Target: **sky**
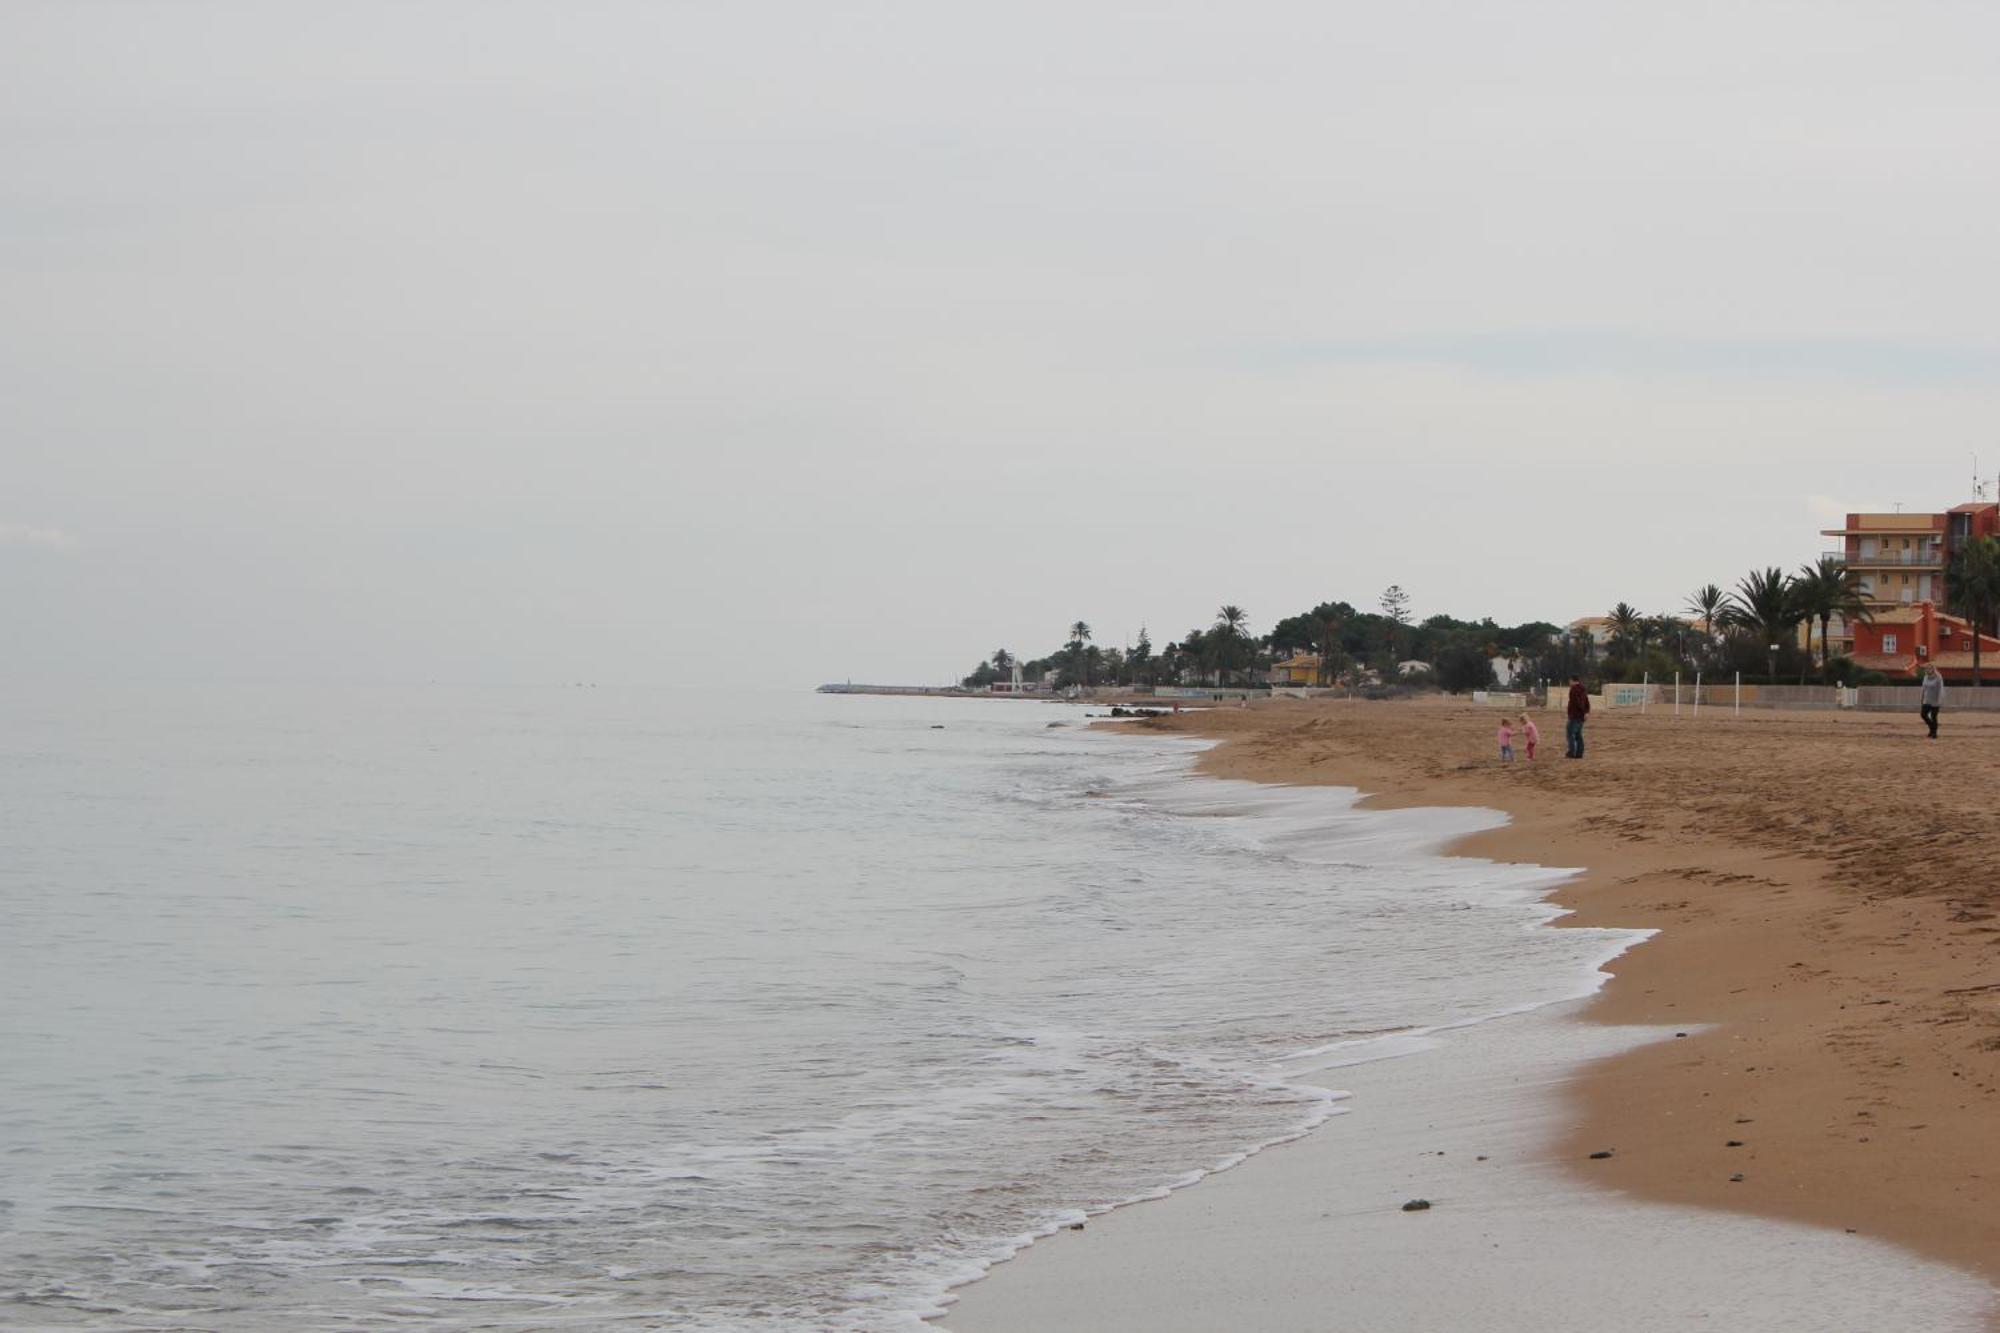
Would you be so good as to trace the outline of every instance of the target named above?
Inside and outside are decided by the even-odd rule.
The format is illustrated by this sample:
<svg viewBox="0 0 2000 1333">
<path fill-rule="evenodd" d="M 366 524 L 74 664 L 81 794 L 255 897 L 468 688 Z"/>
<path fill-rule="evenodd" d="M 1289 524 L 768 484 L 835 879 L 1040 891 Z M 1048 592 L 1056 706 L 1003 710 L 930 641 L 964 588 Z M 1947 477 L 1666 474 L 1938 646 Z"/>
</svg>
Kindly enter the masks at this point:
<svg viewBox="0 0 2000 1333">
<path fill-rule="evenodd" d="M 1700 584 L 1814 559 L 1847 509 L 1949 507 L 2000 470 L 2000 78 L 2000 9 L 1968 3 L 1058 4 L 434 1 L 418 5 L 9 0 L 0 53 L 0 678 L 654 684 L 942 683 L 999 647 L 1037 657 L 1084 618 L 1106 645 L 1174 638 L 1238 603 L 1256 630 L 1329 598 L 1369 607 L 1395 582 L 1428 614 L 1565 621 L 1625 602 L 1671 612 Z"/>
</svg>

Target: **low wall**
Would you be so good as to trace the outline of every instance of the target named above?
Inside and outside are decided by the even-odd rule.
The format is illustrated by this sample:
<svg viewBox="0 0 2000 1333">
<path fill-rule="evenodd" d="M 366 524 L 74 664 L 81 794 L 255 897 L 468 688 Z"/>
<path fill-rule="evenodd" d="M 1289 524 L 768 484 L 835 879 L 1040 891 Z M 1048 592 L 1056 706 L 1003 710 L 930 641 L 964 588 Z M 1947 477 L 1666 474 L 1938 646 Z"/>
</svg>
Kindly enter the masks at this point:
<svg viewBox="0 0 2000 1333">
<path fill-rule="evenodd" d="M 1921 706 L 1921 685 L 1904 686 L 1874 686 L 1860 687 L 1850 692 L 1855 696 L 1855 707 L 1871 711 L 1915 711 Z M 1976 690 L 1968 686 L 1953 686 L 1948 684 L 1945 688 L 1942 707 L 1946 711 L 2000 711 L 2000 689 L 1982 688 Z"/>
</svg>

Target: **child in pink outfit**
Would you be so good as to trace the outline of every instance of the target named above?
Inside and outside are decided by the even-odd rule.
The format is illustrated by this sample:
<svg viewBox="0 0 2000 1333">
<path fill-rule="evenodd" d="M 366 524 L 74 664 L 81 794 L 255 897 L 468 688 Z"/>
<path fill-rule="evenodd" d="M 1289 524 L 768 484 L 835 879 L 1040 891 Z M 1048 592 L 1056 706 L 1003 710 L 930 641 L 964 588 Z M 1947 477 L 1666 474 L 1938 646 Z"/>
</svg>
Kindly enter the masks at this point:
<svg viewBox="0 0 2000 1333">
<path fill-rule="evenodd" d="M 1509 721 L 1503 718 L 1499 726 L 1498 733 L 1500 752 L 1500 758 L 1503 763 L 1512 762 L 1514 758 L 1512 743 L 1513 734 Z"/>
<path fill-rule="evenodd" d="M 1524 714 L 1521 719 L 1521 723 L 1523 731 L 1526 759 L 1530 762 L 1534 761 L 1539 738 L 1538 728 L 1528 716 Z"/>
</svg>

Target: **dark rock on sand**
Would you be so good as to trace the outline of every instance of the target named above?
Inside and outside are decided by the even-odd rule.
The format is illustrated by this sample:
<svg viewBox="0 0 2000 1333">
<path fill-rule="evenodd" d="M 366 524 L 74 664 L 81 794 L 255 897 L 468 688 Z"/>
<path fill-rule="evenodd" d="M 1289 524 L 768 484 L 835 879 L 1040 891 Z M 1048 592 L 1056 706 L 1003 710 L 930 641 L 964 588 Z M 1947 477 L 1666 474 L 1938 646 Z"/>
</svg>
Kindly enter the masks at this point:
<svg viewBox="0 0 2000 1333">
<path fill-rule="evenodd" d="M 1402 1207 L 1403 1212 L 1413 1212 L 1429 1210 L 1432 1206 L 1431 1202 L 1426 1199 L 1419 1198 L 1408 1201 Z"/>
<path fill-rule="evenodd" d="M 1614 1150 L 1599 1150 L 1588 1155 L 1591 1160 L 1597 1160 L 1608 1159 L 1614 1156 Z"/>
</svg>

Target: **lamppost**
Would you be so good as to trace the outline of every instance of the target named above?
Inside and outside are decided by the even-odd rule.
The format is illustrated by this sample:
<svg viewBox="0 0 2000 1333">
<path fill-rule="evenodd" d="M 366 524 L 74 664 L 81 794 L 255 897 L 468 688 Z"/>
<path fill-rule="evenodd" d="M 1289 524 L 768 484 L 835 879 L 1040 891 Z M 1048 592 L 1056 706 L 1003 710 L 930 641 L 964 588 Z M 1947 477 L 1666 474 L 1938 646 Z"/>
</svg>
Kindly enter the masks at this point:
<svg viewBox="0 0 2000 1333">
<path fill-rule="evenodd" d="M 1768 675 L 1768 682 L 1776 684 L 1776 663 L 1780 648 L 1780 644 L 1774 643 L 1769 646 L 1770 669 Z"/>
</svg>

